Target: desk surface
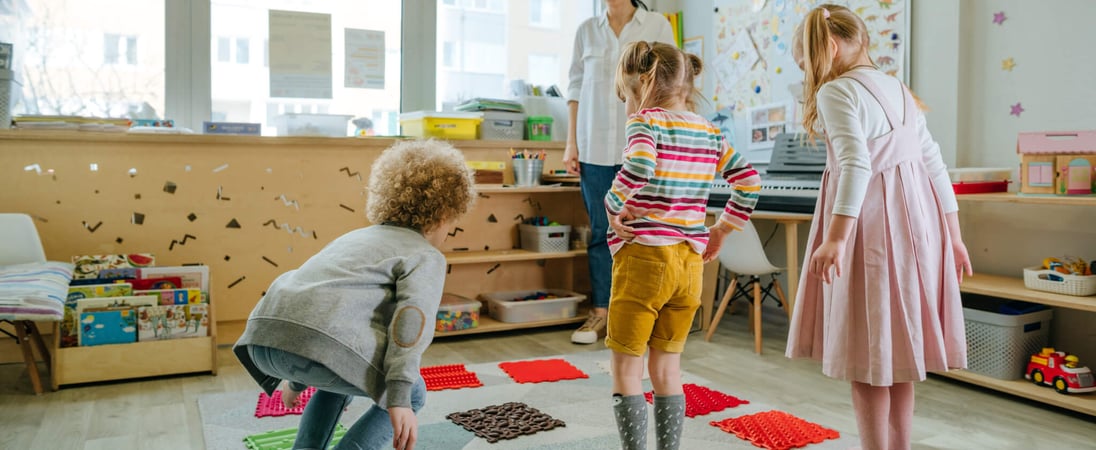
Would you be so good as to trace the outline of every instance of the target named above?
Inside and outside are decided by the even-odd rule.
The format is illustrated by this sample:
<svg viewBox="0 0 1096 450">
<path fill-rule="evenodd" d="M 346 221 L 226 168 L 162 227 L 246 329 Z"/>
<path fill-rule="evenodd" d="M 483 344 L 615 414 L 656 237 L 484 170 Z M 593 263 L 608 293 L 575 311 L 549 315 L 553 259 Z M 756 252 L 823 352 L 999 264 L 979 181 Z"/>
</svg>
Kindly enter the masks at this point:
<svg viewBox="0 0 1096 450">
<path fill-rule="evenodd" d="M 750 217 L 753 219 L 776 220 L 809 221 L 813 219 L 813 214 L 803 213 L 773 211 L 759 210 L 755 210 Z M 708 214 L 717 215 L 722 213 L 723 209 L 719 208 L 710 207 L 706 209 Z"/>
</svg>

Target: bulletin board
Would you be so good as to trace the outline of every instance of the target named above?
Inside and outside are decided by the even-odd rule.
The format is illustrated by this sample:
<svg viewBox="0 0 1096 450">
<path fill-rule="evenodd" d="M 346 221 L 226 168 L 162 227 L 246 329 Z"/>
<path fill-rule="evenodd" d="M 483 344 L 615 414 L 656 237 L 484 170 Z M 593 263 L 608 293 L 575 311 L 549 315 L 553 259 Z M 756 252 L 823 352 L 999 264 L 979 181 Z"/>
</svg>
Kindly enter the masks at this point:
<svg viewBox="0 0 1096 450">
<path fill-rule="evenodd" d="M 736 147 L 748 149 L 757 154 L 746 156 L 754 163 L 766 164 L 776 132 L 785 129 L 790 132 L 798 129 L 799 113 L 798 103 L 790 87 L 803 81 L 803 74 L 793 60 L 791 48 L 794 30 L 810 10 L 824 2 L 847 6 L 865 20 L 870 38 L 870 54 L 881 70 L 904 81 L 908 80 L 910 13 L 910 0 L 716 0 L 713 22 L 715 56 L 711 62 L 712 74 L 715 78 L 713 101 L 719 118 L 740 123 L 732 125 L 720 123 L 721 127 L 738 128 Z M 766 111 L 765 117 L 779 117 L 774 111 L 787 110 L 781 122 L 754 123 L 754 118 L 762 116 L 757 109 Z"/>
</svg>

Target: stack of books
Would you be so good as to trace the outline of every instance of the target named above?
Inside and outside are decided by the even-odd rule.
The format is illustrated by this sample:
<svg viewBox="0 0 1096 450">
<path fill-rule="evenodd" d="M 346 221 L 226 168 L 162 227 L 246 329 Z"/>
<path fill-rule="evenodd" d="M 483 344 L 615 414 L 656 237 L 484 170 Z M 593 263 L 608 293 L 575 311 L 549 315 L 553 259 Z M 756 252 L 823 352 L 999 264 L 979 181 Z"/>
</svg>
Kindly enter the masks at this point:
<svg viewBox="0 0 1096 450">
<path fill-rule="evenodd" d="M 456 106 L 455 109 L 459 111 L 483 111 L 488 110 L 497 111 L 514 112 L 519 113 L 523 112 L 523 107 L 520 102 L 513 100 L 486 98 L 481 97 L 468 100 Z"/>
</svg>

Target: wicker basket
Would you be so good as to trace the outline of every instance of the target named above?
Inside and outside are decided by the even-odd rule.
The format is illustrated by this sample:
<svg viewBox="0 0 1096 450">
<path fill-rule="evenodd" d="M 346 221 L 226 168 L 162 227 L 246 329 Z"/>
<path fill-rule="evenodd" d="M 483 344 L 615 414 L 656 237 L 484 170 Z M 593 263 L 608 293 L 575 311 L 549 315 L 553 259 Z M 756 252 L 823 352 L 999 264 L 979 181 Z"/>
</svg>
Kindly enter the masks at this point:
<svg viewBox="0 0 1096 450">
<path fill-rule="evenodd" d="M 1096 275 L 1081 276 L 1077 275 L 1064 274 L 1051 270 L 1047 270 L 1040 267 L 1030 267 L 1024 269 L 1024 283 L 1026 288 L 1037 290 L 1075 296 L 1089 296 L 1096 295 Z M 1060 277 L 1062 281 L 1054 281 L 1050 279 L 1049 275 Z"/>
</svg>

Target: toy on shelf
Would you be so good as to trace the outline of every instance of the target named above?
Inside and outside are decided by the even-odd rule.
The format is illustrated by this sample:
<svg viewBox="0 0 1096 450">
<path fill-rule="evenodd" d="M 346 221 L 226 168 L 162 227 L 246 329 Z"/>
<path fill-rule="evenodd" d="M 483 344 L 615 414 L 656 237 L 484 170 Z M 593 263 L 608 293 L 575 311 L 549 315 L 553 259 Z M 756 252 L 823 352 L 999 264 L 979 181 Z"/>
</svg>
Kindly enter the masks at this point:
<svg viewBox="0 0 1096 450">
<path fill-rule="evenodd" d="M 1079 365 L 1079 357 L 1047 347 L 1042 349 L 1040 353 L 1032 355 L 1025 371 L 1025 377 L 1038 385 L 1045 385 L 1052 386 L 1060 394 L 1084 393 L 1096 391 L 1096 384 L 1092 371 L 1088 367 Z"/>
<path fill-rule="evenodd" d="M 1020 193 L 1027 194 L 1087 195 L 1096 194 L 1096 131 L 1055 132 L 1027 132 L 1019 134 L 1017 142 L 1017 152 L 1021 157 L 1021 180 Z"/>
<path fill-rule="evenodd" d="M 1096 261 L 1086 262 L 1084 258 L 1074 257 L 1049 257 L 1044 259 L 1040 267 L 1031 267 L 1023 269 L 1025 288 L 1076 296 L 1087 296 L 1096 295 L 1096 277 L 1093 273 L 1096 268 Z"/>
</svg>

